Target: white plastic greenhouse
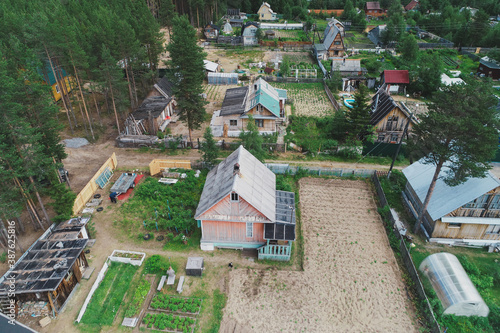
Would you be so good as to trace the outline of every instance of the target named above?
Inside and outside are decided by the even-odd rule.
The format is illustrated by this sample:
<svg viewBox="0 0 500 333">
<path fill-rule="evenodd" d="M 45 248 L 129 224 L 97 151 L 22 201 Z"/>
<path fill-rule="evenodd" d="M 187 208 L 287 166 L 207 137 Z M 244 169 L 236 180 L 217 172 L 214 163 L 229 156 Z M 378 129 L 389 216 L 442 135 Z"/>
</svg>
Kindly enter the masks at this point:
<svg viewBox="0 0 500 333">
<path fill-rule="evenodd" d="M 487 317 L 489 313 L 488 307 L 478 292 L 462 266 L 456 256 L 452 254 L 443 252 L 434 254 L 427 257 L 420 265 L 419 270 L 424 273 L 431 283 L 444 309 L 444 314 L 453 314 L 459 316 L 476 316 Z"/>
</svg>

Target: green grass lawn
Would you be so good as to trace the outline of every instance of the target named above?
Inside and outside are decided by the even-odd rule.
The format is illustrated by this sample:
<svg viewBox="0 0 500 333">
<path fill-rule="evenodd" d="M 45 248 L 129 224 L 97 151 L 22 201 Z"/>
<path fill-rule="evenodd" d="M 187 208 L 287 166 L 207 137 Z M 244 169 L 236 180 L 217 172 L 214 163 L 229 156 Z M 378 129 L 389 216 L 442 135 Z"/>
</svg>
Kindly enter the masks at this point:
<svg viewBox="0 0 500 333">
<path fill-rule="evenodd" d="M 83 331 L 88 332 L 99 332 L 103 326 L 109 326 L 113 324 L 113 321 L 120 308 L 121 304 L 138 267 L 132 265 L 112 262 L 104 278 L 94 294 L 81 321 Z"/>
<path fill-rule="evenodd" d="M 354 48 L 375 48 L 375 46 L 371 40 L 363 33 L 358 32 L 354 31 L 348 31 L 344 39 L 345 45 L 347 49 Z"/>
</svg>

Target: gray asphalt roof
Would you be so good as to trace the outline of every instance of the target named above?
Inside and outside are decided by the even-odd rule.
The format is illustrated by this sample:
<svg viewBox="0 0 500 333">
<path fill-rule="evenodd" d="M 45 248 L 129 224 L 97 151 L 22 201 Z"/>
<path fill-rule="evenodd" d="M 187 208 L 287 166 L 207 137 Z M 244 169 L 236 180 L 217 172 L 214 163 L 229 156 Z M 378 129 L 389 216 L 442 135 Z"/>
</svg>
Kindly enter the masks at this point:
<svg viewBox="0 0 500 333">
<path fill-rule="evenodd" d="M 236 150 L 217 166 L 208 173 L 202 194 L 195 215 L 195 219 L 200 219 L 200 216 L 233 191 L 264 215 L 271 222 L 275 222 L 276 216 L 276 175 L 257 159 L 242 146 Z M 239 173 L 234 173 L 234 164 L 239 163 Z"/>
<path fill-rule="evenodd" d="M 161 80 L 159 80 L 157 84 L 154 85 L 154 86 L 165 98 L 172 97 L 173 95 L 173 83 L 170 81 L 168 79 L 165 75 Z"/>
<path fill-rule="evenodd" d="M 241 114 L 245 112 L 246 106 L 246 100 L 249 86 L 227 89 L 221 108 L 220 116 L 235 114 Z"/>
<path fill-rule="evenodd" d="M 464 183 L 454 187 L 447 186 L 441 178 L 438 179 L 432 196 L 427 209 L 432 219 L 436 220 L 471 201 L 477 198 L 500 185 L 500 180 L 489 171 L 485 178 L 470 178 Z M 422 203 L 424 201 L 432 179 L 435 169 L 435 165 L 431 164 L 423 164 L 421 160 L 402 170 L 408 181 L 419 198 Z M 448 168 L 444 165 L 439 176 L 444 176 Z"/>
<path fill-rule="evenodd" d="M 163 96 L 153 96 L 145 99 L 142 103 L 132 114 L 136 120 L 143 119 L 148 119 L 149 112 L 151 112 L 153 118 L 157 118 L 161 113 L 165 109 L 172 99 L 171 97 L 167 98 Z"/>
<path fill-rule="evenodd" d="M 333 42 L 335 38 L 340 32 L 340 31 L 336 25 L 330 22 L 326 29 L 325 28 L 325 33 L 324 40 L 323 44 L 326 50 L 328 50 Z"/>
</svg>

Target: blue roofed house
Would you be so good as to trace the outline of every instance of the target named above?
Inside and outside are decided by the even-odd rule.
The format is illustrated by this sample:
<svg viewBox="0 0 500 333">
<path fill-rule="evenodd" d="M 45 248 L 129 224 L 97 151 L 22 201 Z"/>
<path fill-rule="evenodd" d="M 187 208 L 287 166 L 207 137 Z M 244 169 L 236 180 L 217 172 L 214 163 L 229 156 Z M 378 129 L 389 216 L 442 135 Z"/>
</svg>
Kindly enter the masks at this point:
<svg viewBox="0 0 500 333">
<path fill-rule="evenodd" d="M 249 115 L 252 115 L 257 126 L 261 134 L 271 134 L 277 131 L 279 126 L 283 124 L 286 118 L 285 111 L 285 102 L 287 98 L 287 91 L 283 89 L 278 89 L 273 87 L 263 79 L 259 78 L 252 85 L 229 89 L 228 88 L 222 104 L 221 109 L 216 111 L 212 119 L 211 126 L 214 136 L 237 137 L 242 131 L 246 130 Z"/>
<path fill-rule="evenodd" d="M 200 244 L 202 250 L 213 250 L 217 248 L 250 249 L 258 249 L 258 259 L 267 259 L 285 261 L 290 260 L 291 248 L 292 244 L 295 239 L 295 200 L 294 193 L 276 190 L 276 175 L 244 148 L 241 146 L 208 173 L 195 215 L 202 232 Z"/>
<path fill-rule="evenodd" d="M 322 43 L 314 44 L 314 52 L 318 59 L 326 60 L 330 58 L 339 57 L 343 57 L 345 53 L 345 49 L 342 34 L 343 29 L 339 29 L 339 21 L 335 20 L 330 20 L 327 25 L 324 32 L 324 37 Z"/>
<path fill-rule="evenodd" d="M 464 183 L 454 187 L 447 186 L 441 178 L 438 179 L 424 218 L 422 226 L 427 237 L 432 242 L 460 245 L 478 245 L 482 246 L 500 244 L 500 180 L 489 171 L 484 178 L 470 178 Z M 402 170 L 407 179 L 407 183 L 403 195 L 406 204 L 412 214 L 416 217 L 429 188 L 436 166 L 432 164 L 423 164 L 421 160 Z M 448 171 L 445 165 L 440 173 L 441 177 Z"/>
</svg>

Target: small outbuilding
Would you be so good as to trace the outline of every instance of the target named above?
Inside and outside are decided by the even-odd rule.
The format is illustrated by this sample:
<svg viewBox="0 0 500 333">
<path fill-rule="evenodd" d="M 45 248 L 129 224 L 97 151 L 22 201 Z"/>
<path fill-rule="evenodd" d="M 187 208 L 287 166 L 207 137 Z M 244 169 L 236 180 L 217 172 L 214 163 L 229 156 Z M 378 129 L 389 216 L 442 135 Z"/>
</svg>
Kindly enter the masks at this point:
<svg viewBox="0 0 500 333">
<path fill-rule="evenodd" d="M 478 73 L 482 74 L 485 76 L 490 77 L 495 80 L 500 80 L 500 64 L 494 60 L 490 58 L 486 57 L 484 57 L 480 59 L 480 65 L 479 63 Z"/>
<path fill-rule="evenodd" d="M 202 257 L 188 257 L 188 260 L 186 266 L 186 274 L 190 276 L 202 276 L 202 275 L 204 268 L 204 258 Z"/>
<path fill-rule="evenodd" d="M 421 264 L 419 269 L 429 280 L 437 295 L 440 300 L 444 310 L 444 314 L 451 314 L 459 316 L 474 316 L 487 317 L 489 313 L 489 309 L 470 279 L 456 256 L 449 253 L 443 252 L 428 256 Z"/>
</svg>

